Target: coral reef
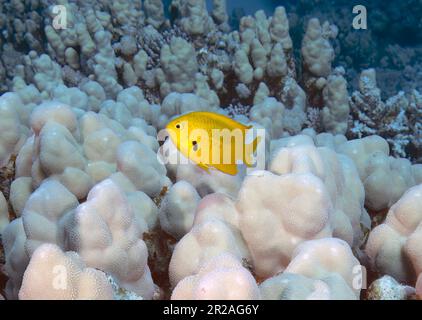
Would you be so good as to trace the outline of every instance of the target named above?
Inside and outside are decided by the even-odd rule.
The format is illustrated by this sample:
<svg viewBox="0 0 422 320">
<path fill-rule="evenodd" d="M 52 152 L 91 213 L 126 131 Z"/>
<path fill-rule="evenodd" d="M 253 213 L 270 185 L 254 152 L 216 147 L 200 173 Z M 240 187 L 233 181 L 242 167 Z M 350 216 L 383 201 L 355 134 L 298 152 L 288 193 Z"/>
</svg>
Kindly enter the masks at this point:
<svg viewBox="0 0 422 320">
<path fill-rule="evenodd" d="M 8 205 L 3 193 L 0 192 L 0 234 L 1 234 L 9 223 L 9 218 Z"/>
<path fill-rule="evenodd" d="M 383 278 L 378 279 L 372 283 L 368 290 L 367 296 L 368 300 L 407 300 L 410 295 L 414 294 L 414 288 L 408 286 L 402 285 L 393 278 L 387 275 L 382 277 Z"/>
<path fill-rule="evenodd" d="M 0 299 L 201 299 L 407 299 L 412 295 L 422 295 L 422 99 L 419 74 L 422 69 L 417 48 L 392 45 L 379 54 L 375 49 L 381 30 L 389 29 L 395 39 L 402 28 L 378 25 L 359 35 L 345 22 L 349 15 L 342 9 L 335 18 L 333 9 L 312 16 L 301 12 L 320 1 L 297 1 L 296 7 L 288 1 L 269 14 L 262 10 L 238 18 L 238 27 L 234 26 L 225 0 L 212 0 L 210 12 L 206 0 L 173 0 L 167 9 L 163 0 L 7 1 L 0 4 L 0 273 Z M 254 169 L 239 163 L 237 175 L 229 175 L 215 169 L 207 172 L 182 155 L 163 130 L 171 119 L 196 110 L 223 114 L 266 134 L 257 151 L 266 159 Z M 400 83 L 414 83 L 399 89 L 387 83 L 398 71 Z M 65 20 L 58 20 L 57 5 L 67 12 Z M 410 15 L 405 23 L 411 31 L 416 23 Z M 386 8 L 377 8 L 376 14 L 386 18 Z M 365 55 L 373 65 L 359 65 Z M 59 276 L 67 273 L 65 289 Z M 361 277 L 367 267 L 373 277 Z M 418 32 L 410 42 L 421 40 Z"/>
<path fill-rule="evenodd" d="M 366 248 L 372 267 L 382 274 L 387 274 L 392 276 L 399 281 L 415 284 L 418 276 L 422 271 L 422 260 L 420 247 L 421 241 L 421 229 L 422 214 L 421 210 L 422 190 L 422 185 L 418 185 L 410 189 L 402 196 L 400 200 L 391 207 L 384 223 L 376 227 L 370 234 Z"/>
<path fill-rule="evenodd" d="M 354 92 L 351 98 L 351 125 L 349 136 L 358 138 L 376 133 L 382 136 L 389 142 L 393 154 L 400 157 L 407 157 L 420 163 L 421 151 L 421 143 L 422 139 L 420 125 L 421 127 L 420 118 L 422 114 L 422 96 L 418 91 L 414 90 L 406 95 L 403 91 L 383 102 L 381 98 L 380 90 L 377 86 L 376 79 L 376 74 L 374 69 L 369 69 L 362 72 L 359 79 L 359 91 Z"/>
<path fill-rule="evenodd" d="M 255 280 L 250 272 L 242 266 L 238 260 L 228 254 L 222 254 L 204 264 L 196 275 L 185 278 L 177 284 L 172 294 L 171 300 L 210 300 L 214 299 L 233 300 L 255 300 L 260 299 L 260 294 Z"/>
<path fill-rule="evenodd" d="M 79 299 L 88 300 L 105 300 L 113 298 L 113 292 L 111 286 L 104 273 L 95 269 L 85 267 L 83 262 L 79 256 L 73 252 L 63 253 L 60 248 L 52 244 L 44 244 L 35 251 L 25 272 L 19 294 L 19 300 L 26 300 L 38 299 L 47 300 L 51 299 L 72 300 Z M 54 275 L 58 273 L 58 266 L 62 266 L 64 271 L 62 282 L 58 279 L 54 279 Z M 67 278 L 70 275 L 71 279 Z"/>
</svg>

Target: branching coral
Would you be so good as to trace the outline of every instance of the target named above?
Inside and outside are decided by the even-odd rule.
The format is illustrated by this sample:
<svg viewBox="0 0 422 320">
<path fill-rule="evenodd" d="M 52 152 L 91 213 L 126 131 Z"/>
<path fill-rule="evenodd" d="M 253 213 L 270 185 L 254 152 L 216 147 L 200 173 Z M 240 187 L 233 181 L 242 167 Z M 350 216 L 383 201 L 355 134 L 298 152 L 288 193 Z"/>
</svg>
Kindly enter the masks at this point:
<svg viewBox="0 0 422 320">
<path fill-rule="evenodd" d="M 359 91 L 354 92 L 351 99 L 351 112 L 353 119 L 348 135 L 359 138 L 376 133 L 385 138 L 389 142 L 393 156 L 405 157 L 407 154 L 411 159 L 419 161 L 421 155 L 421 125 L 419 120 L 422 114 L 422 100 L 421 95 L 416 89 L 407 95 L 402 92 L 384 102 L 382 101 L 380 90 L 377 86 L 376 79 L 376 74 L 374 69 L 368 69 L 361 73 L 359 81 Z"/>
</svg>

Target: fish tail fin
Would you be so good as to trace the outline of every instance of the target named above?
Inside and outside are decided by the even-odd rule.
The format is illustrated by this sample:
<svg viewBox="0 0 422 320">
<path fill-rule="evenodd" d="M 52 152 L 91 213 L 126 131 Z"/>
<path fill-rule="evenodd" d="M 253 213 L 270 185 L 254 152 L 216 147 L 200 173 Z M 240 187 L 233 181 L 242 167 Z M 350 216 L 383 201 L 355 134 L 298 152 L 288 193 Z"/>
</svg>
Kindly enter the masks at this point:
<svg viewBox="0 0 422 320">
<path fill-rule="evenodd" d="M 261 141 L 261 137 L 259 136 L 257 137 L 256 137 L 252 143 L 248 145 L 245 151 L 246 151 L 244 157 L 244 164 L 249 167 L 251 167 L 255 164 L 252 163 L 253 159 L 253 155 L 256 151 L 257 147 Z"/>
</svg>

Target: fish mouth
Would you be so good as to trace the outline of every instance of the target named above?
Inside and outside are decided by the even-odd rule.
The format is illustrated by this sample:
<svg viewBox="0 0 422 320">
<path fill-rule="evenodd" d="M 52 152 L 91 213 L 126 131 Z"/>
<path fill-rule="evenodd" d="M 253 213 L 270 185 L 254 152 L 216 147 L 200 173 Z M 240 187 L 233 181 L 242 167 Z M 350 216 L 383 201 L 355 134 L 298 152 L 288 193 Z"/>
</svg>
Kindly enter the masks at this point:
<svg viewBox="0 0 422 320">
<path fill-rule="evenodd" d="M 168 139 L 168 135 L 167 138 L 166 136 L 164 141 L 160 140 L 158 142 L 160 147 L 164 145 L 165 141 Z"/>
<path fill-rule="evenodd" d="M 170 135 L 167 129 L 164 129 L 160 130 L 157 136 L 157 139 L 160 147 L 169 139 Z"/>
</svg>

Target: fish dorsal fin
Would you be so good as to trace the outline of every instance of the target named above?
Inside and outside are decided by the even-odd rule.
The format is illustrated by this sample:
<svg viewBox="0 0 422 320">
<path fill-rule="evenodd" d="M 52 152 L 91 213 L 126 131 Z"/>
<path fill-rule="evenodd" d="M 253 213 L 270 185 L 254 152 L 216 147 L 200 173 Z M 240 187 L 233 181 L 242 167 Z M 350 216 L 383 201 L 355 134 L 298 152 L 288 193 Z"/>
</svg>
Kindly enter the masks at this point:
<svg viewBox="0 0 422 320">
<path fill-rule="evenodd" d="M 238 127 L 243 130 L 246 130 L 252 128 L 252 126 L 247 126 L 233 119 L 222 114 L 204 111 L 200 111 L 196 112 L 192 112 L 197 114 L 200 116 L 206 117 L 208 119 L 213 119 L 219 122 L 224 126 L 229 128 L 234 127 Z"/>
</svg>

